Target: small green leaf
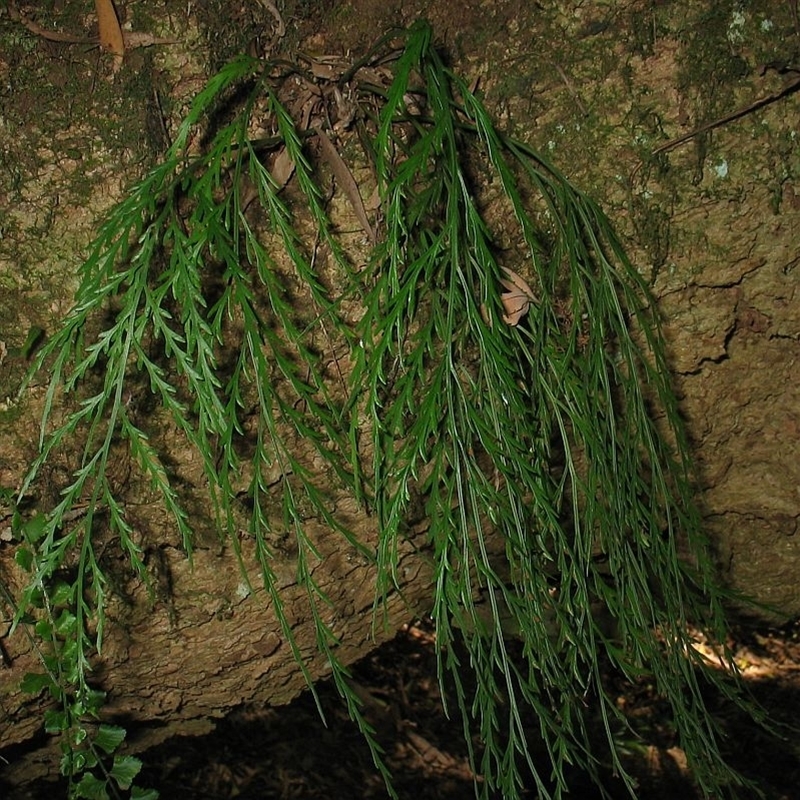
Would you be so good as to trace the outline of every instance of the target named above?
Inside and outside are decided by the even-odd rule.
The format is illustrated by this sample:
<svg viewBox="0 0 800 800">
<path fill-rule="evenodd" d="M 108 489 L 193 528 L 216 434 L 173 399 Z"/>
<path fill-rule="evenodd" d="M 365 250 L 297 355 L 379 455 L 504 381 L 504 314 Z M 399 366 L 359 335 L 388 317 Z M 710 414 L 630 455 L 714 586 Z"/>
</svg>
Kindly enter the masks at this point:
<svg viewBox="0 0 800 800">
<path fill-rule="evenodd" d="M 136 786 L 131 786 L 131 800 L 158 800 L 159 796 L 159 792 L 154 789 L 148 789 Z"/>
<path fill-rule="evenodd" d="M 22 528 L 24 523 L 22 515 L 20 513 L 18 508 L 14 507 L 11 520 L 11 527 L 12 535 L 15 540 L 19 540 L 21 537 Z"/>
<path fill-rule="evenodd" d="M 94 744 L 108 754 L 113 753 L 125 739 L 126 731 L 123 727 L 103 724 L 99 728 L 94 740 Z"/>
<path fill-rule="evenodd" d="M 28 594 L 28 601 L 30 606 L 36 608 L 44 608 L 44 594 L 41 588 L 32 588 Z"/>
<path fill-rule="evenodd" d="M 64 609 L 55 621 L 55 630 L 60 636 L 67 637 L 74 633 L 76 626 L 77 618 L 71 611 Z"/>
<path fill-rule="evenodd" d="M 79 719 L 87 715 L 87 711 L 83 702 L 80 698 L 73 698 L 70 704 L 70 712 L 73 719 Z"/>
<path fill-rule="evenodd" d="M 85 712 L 96 718 L 106 699 L 106 693 L 102 691 L 88 688 L 80 693 L 80 699 Z"/>
<path fill-rule="evenodd" d="M 33 553 L 27 547 L 19 547 L 14 555 L 14 560 L 21 568 L 27 572 L 31 572 L 33 560 Z"/>
<path fill-rule="evenodd" d="M 142 768 L 142 761 L 136 757 L 130 756 L 116 756 L 110 774 L 117 782 L 121 789 L 128 789 Z"/>
<path fill-rule="evenodd" d="M 60 667 L 59 657 L 52 653 L 43 653 L 41 657 L 44 667 L 51 675 L 57 673 Z"/>
<path fill-rule="evenodd" d="M 62 710 L 48 709 L 44 715 L 44 725 L 45 731 L 49 734 L 55 734 L 64 731 L 68 728 L 68 720 L 66 712 Z"/>
<path fill-rule="evenodd" d="M 53 682 L 49 675 L 36 673 L 26 673 L 23 678 L 20 687 L 23 692 L 34 694 L 38 694 L 45 689 L 51 689 Z"/>
<path fill-rule="evenodd" d="M 72 729 L 72 740 L 74 746 L 79 746 L 86 740 L 88 733 L 85 727 L 81 726 Z"/>
<path fill-rule="evenodd" d="M 29 361 L 39 347 L 43 342 L 45 338 L 45 329 L 35 325 L 29 328 L 26 338 L 20 349 L 20 353 L 25 360 Z"/>
<path fill-rule="evenodd" d="M 66 776 L 74 774 L 73 762 L 74 761 L 72 752 L 67 745 L 62 744 L 62 748 L 63 754 L 60 760 L 60 773 Z"/>
<path fill-rule="evenodd" d="M 42 619 L 37 621 L 34 626 L 34 630 L 37 636 L 42 639 L 51 640 L 53 635 L 53 627 L 49 620 Z"/>
<path fill-rule="evenodd" d="M 108 800 L 109 796 L 106 787 L 106 783 L 100 780 L 90 773 L 86 773 L 82 777 L 80 781 L 74 789 L 74 798 L 86 798 L 86 800 Z"/>
<path fill-rule="evenodd" d="M 75 584 L 64 582 L 66 581 L 58 581 L 55 586 L 50 596 L 51 604 L 56 607 L 62 607 L 72 605 L 75 592 Z"/>
<path fill-rule="evenodd" d="M 43 513 L 37 513 L 22 525 L 21 531 L 25 539 L 30 543 L 36 543 L 44 535 L 47 519 Z"/>
</svg>

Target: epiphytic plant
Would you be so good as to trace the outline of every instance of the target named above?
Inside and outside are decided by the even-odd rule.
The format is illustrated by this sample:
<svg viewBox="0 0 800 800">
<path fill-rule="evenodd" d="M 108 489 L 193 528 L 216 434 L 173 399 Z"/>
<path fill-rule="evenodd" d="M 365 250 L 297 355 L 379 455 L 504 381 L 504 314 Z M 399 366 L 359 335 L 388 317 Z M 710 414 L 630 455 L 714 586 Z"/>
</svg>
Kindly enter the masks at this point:
<svg viewBox="0 0 800 800">
<path fill-rule="evenodd" d="M 565 765 L 578 764 L 595 776 L 603 759 L 625 777 L 614 732 L 627 723 L 602 681 L 609 668 L 634 681 L 646 673 L 673 709 L 675 729 L 701 787 L 710 794 L 736 778 L 723 763 L 702 690 L 707 681 L 736 695 L 727 673 L 711 669 L 694 645 L 696 629 L 719 641 L 723 617 L 692 500 L 687 449 L 651 297 L 600 208 L 528 145 L 499 133 L 476 93 L 440 59 L 425 23 L 386 36 L 371 54 L 347 67 L 237 59 L 222 69 L 198 96 L 163 161 L 109 214 L 84 265 L 74 309 L 38 354 L 36 367 L 51 370 L 39 454 L 21 490 L 26 493 L 55 454 L 77 439 L 81 454 L 59 501 L 24 545 L 32 579 L 18 606 L 22 615 L 48 606 L 69 614 L 57 673 L 69 698 L 91 697 L 90 660 L 101 657 L 108 580 L 95 551 L 99 536 L 113 536 L 145 582 L 148 571 L 109 472 L 114 453 L 123 447 L 154 488 L 191 555 L 195 533 L 174 476 L 130 402 L 143 386 L 202 461 L 219 527 L 237 553 L 235 486 L 246 476 L 249 520 L 264 584 L 290 643 L 294 642 L 271 563 L 271 534 L 277 525 L 294 538 L 297 580 L 306 590 L 319 646 L 332 664 L 334 681 L 381 759 L 335 650 L 336 637 L 319 610 L 326 599 L 312 572 L 318 554 L 304 522 L 312 514 L 375 563 L 379 602 L 396 584 L 397 547 L 413 504 L 426 510 L 435 575 L 431 605 L 440 652 L 440 679 L 453 681 L 466 731 L 480 735 L 474 758 L 485 794 L 518 797 L 526 770 L 544 797 L 562 795 Z M 376 553 L 366 547 L 327 501 L 331 480 L 374 514 L 381 530 Z M 587 714 L 602 721 L 608 752 L 590 743 Z M 350 211 L 331 210 L 323 181 L 333 181 Z M 550 753 L 550 775 L 529 756 L 533 738 Z M 80 703 L 65 703 L 65 714 L 101 713 Z M 538 730 L 523 723 L 524 708 L 534 710 Z M 70 397 L 81 402 L 54 424 Z M 684 541 L 692 563 L 679 557 L 678 540 Z M 284 477 L 277 495 L 271 488 L 275 472 Z"/>
</svg>

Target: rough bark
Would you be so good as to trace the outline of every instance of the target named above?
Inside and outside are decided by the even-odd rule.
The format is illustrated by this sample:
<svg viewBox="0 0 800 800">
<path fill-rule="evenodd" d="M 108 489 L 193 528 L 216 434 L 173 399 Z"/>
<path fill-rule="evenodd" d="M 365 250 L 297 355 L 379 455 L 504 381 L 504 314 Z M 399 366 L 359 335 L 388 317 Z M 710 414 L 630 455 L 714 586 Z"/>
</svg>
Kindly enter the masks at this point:
<svg viewBox="0 0 800 800">
<path fill-rule="evenodd" d="M 109 694 L 104 716 L 131 729 L 130 744 L 134 751 L 148 748 L 172 736 L 199 734 L 212 730 L 215 719 L 242 703 L 285 705 L 305 688 L 305 683 L 256 568 L 248 568 L 249 589 L 230 547 L 196 550 L 191 566 L 184 552 L 171 546 L 159 549 L 156 573 L 162 578 L 163 596 L 150 603 L 142 586 L 128 585 L 109 610 L 109 627 L 95 679 Z M 337 657 L 347 665 L 393 636 L 401 625 L 427 609 L 431 588 L 430 565 L 416 547 L 425 533 L 400 544 L 398 576 L 403 590 L 390 593 L 385 604 L 375 606 L 375 570 L 368 560 L 321 526 L 310 526 L 323 558 L 313 567 L 313 576 L 331 602 L 317 609 L 342 643 L 334 649 Z M 56 772 L 59 754 L 55 741 L 37 741 L 43 710 L 52 705 L 46 696 L 35 699 L 21 693 L 17 685 L 26 672 L 42 671 L 29 640 L 19 633 L 3 641 L 8 661 L 0 676 L 2 747 L 28 742 L 24 750 L 4 750 L 10 762 L 3 774 L 13 785 Z M 314 681 L 329 674 L 329 666 L 319 652 L 307 593 L 296 583 L 294 562 L 290 558 L 276 567 L 284 610 L 303 661 Z M 251 542 L 241 542 L 244 564 L 255 563 Z M 3 575 L 13 570 L 4 558 Z"/>
</svg>

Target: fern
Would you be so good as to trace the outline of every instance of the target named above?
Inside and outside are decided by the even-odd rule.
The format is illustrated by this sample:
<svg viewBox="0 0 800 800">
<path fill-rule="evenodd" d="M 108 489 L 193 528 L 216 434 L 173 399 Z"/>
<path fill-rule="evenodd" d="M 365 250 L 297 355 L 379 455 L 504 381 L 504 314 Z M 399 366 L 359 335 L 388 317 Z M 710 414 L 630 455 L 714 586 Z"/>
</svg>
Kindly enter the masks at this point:
<svg viewBox="0 0 800 800">
<path fill-rule="evenodd" d="M 311 80 L 300 64 L 271 64 L 242 56 L 225 67 L 197 97 L 165 158 L 108 216 L 83 267 L 74 308 L 35 360 L 51 373 L 42 423 L 41 451 L 21 487 L 24 496 L 57 453 L 79 442 L 82 455 L 60 499 L 25 545 L 31 577 L 17 616 L 54 609 L 53 592 L 70 615 L 50 664 L 65 707 L 64 730 L 102 709 L 73 701 L 91 693 L 90 661 L 101 656 L 108 580 L 97 557 L 98 530 L 106 525 L 145 582 L 148 571 L 108 472 L 116 448 L 124 447 L 170 513 L 190 559 L 196 534 L 174 475 L 129 404 L 130 387 L 143 383 L 202 462 L 216 523 L 239 558 L 235 485 L 247 479 L 249 525 L 262 580 L 299 667 L 311 682 L 288 621 L 273 566 L 275 522 L 294 537 L 296 574 L 334 679 L 390 787 L 380 750 L 334 650 L 338 641 L 323 612 L 328 600 L 312 569 L 321 556 L 305 522 L 313 515 L 374 563 L 377 579 L 376 612 L 398 584 L 398 546 L 415 505 L 425 505 L 435 580 L 431 591 L 442 682 L 453 681 L 466 735 L 479 734 L 476 768 L 484 777 L 481 796 L 519 797 L 527 769 L 543 797 L 562 796 L 567 765 L 578 764 L 597 778 L 604 758 L 628 781 L 614 737 L 625 722 L 602 680 L 608 665 L 632 681 L 648 674 L 672 707 L 675 727 L 701 787 L 709 795 L 738 780 L 720 757 L 717 728 L 704 703 L 703 687 L 710 682 L 739 697 L 729 675 L 711 670 L 694 646 L 697 628 L 719 641 L 724 621 L 691 491 L 689 458 L 652 298 L 601 209 L 532 148 L 497 131 L 479 97 L 439 58 L 426 23 L 386 35 L 377 48 L 318 92 L 334 119 L 345 93 L 353 110 L 330 167 L 341 186 L 350 170 L 371 166 L 381 214 L 360 236 L 341 230 L 330 217 L 319 169 L 308 156 L 307 137 L 332 140 L 289 112 L 287 77 Z M 331 482 L 376 516 L 381 536 L 373 553 L 329 504 Z M 587 707 L 603 721 L 610 755 L 599 753 L 589 740 Z M 530 757 L 532 740 L 542 741 L 551 759 L 549 775 Z M 274 176 L 276 156 L 294 165 L 290 186 Z M 86 764 L 70 758 L 65 764 L 77 787 Z M 67 565 L 75 577 L 66 595 L 58 575 Z M 538 731 L 525 726 L 524 709 L 534 710 Z M 320 356 L 319 340 L 335 355 L 333 367 Z M 691 565 L 678 556 L 680 540 L 688 542 Z M 298 453 L 300 440 L 315 454 L 311 461 Z M 350 189 L 356 220 L 365 213 Z M 239 455 L 242 439 L 249 439 L 251 456 Z M 315 259 L 324 250 L 326 269 L 318 271 Z"/>
</svg>

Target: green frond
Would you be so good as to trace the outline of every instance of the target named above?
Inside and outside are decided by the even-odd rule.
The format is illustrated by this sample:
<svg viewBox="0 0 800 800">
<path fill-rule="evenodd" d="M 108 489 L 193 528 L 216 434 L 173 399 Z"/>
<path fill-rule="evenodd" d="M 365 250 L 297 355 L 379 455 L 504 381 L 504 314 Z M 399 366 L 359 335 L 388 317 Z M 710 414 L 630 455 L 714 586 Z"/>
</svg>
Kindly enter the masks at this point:
<svg viewBox="0 0 800 800">
<path fill-rule="evenodd" d="M 165 158 L 109 215 L 82 270 L 74 308 L 36 357 L 35 369 L 52 371 L 43 412 L 41 449 L 22 486 L 27 493 L 56 453 L 72 453 L 73 477 L 34 541 L 30 585 L 20 603 L 18 623 L 67 564 L 76 576 L 66 618 L 53 636 L 68 727 L 76 714 L 73 700 L 89 691 L 91 662 L 100 656 L 108 581 L 97 554 L 100 538 L 111 535 L 147 585 L 144 545 L 134 539 L 118 489 L 108 475 L 114 447 L 123 446 L 172 519 L 188 557 L 195 539 L 185 494 L 155 432 L 137 417 L 132 397 L 150 392 L 161 425 L 170 425 L 200 459 L 216 526 L 248 575 L 239 533 L 251 537 L 262 583 L 289 646 L 309 684 L 312 677 L 297 645 L 274 569 L 276 534 L 291 536 L 296 576 L 335 684 L 371 746 L 375 762 L 390 786 L 377 741 L 335 651 L 339 642 L 329 619 L 330 601 L 314 574 L 323 552 L 306 522 L 311 517 L 375 565 L 376 612 L 400 585 L 398 550 L 414 508 L 425 508 L 441 684 L 453 685 L 473 761 L 484 778 L 482 796 L 521 797 L 526 772 L 544 799 L 567 792 L 566 768 L 577 764 L 598 779 L 604 764 L 627 778 L 614 737 L 628 725 L 603 683 L 608 668 L 634 681 L 647 674 L 673 708 L 675 728 L 703 789 L 711 795 L 738 777 L 726 771 L 703 693 L 706 682 L 737 692 L 695 652 L 690 625 L 718 634 L 724 623 L 692 496 L 690 460 L 653 300 L 601 209 L 530 146 L 499 133 L 478 96 L 439 58 L 426 23 L 383 39 L 403 45 L 383 87 L 359 80 L 359 65 L 345 75 L 360 136 L 345 130 L 335 171 L 365 169 L 381 207 L 361 241 L 331 218 L 326 172 L 309 151 L 309 138 L 325 136 L 289 111 L 282 70 L 243 56 L 225 67 L 197 97 Z M 335 509 L 331 492 L 347 493 L 376 520 L 378 543 L 365 543 Z M 277 180 L 269 164 L 279 154 L 293 165 L 290 184 Z M 598 753 L 590 735 L 590 715 L 605 732 L 607 752 Z M 207 127 L 223 100 L 228 104 L 218 130 Z M 688 541 L 694 565 L 679 558 L 678 539 Z M 543 747 L 550 758 L 546 768 L 530 755 Z M 245 485 L 246 523 L 235 487 Z M 333 84 L 320 92 L 321 103 L 333 103 Z M 69 515 L 78 506 L 88 509 L 74 525 Z"/>
</svg>

